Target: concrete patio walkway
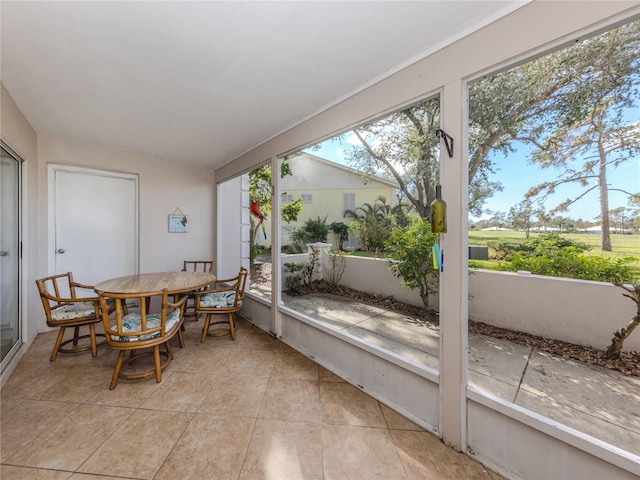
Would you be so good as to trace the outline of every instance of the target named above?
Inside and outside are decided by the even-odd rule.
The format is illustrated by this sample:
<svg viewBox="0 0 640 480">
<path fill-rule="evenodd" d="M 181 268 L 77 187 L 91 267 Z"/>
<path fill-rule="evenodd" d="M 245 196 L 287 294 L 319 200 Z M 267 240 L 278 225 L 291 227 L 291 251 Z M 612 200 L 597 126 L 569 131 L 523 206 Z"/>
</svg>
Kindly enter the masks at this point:
<svg viewBox="0 0 640 480">
<path fill-rule="evenodd" d="M 640 455 L 640 378 L 625 375 L 619 372 L 565 359 L 524 346 L 472 332 L 469 336 L 469 384 L 473 387 L 562 423 L 636 455 Z M 439 328 L 412 316 L 356 302 L 343 297 L 324 294 L 310 294 L 299 297 L 283 296 L 283 302 L 289 307 L 372 344 L 393 352 L 424 366 L 439 370 Z"/>
</svg>

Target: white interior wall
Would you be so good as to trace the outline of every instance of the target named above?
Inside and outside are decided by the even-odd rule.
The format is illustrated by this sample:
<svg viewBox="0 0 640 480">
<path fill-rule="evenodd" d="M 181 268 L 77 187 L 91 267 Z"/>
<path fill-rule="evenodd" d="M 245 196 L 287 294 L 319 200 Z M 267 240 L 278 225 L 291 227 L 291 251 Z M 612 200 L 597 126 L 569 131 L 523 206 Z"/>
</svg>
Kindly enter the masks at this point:
<svg viewBox="0 0 640 480">
<path fill-rule="evenodd" d="M 217 215 L 218 249 L 215 268 L 218 278 L 226 279 L 237 276 L 240 266 L 249 267 L 249 214 L 248 175 L 242 175 L 218 185 L 218 203 L 219 207 Z M 246 288 L 249 289 L 249 279 Z"/>
<path fill-rule="evenodd" d="M 40 237 L 46 229 L 46 223 L 42 224 L 38 222 L 37 196 L 38 174 L 37 156 L 38 152 L 37 141 L 37 135 L 2 83 L 0 81 L 0 137 L 23 159 L 22 170 L 22 229 L 23 251 L 21 286 L 22 295 L 21 303 L 22 339 L 24 343 L 13 359 L 2 373 L 0 377 L 0 385 L 4 383 L 11 373 L 31 342 L 35 339 L 39 331 L 39 313 L 42 308 L 37 290 L 33 286 L 37 271 L 38 243 L 25 240 Z"/>
<path fill-rule="evenodd" d="M 101 146 L 41 135 L 38 139 L 38 161 L 40 170 L 38 195 L 41 214 L 48 211 L 48 204 L 46 172 L 48 163 L 80 166 L 108 170 L 139 175 L 140 273 L 181 270 L 184 260 L 212 259 L 214 255 L 215 175 L 212 169 L 115 150 Z M 168 216 L 178 208 L 189 217 L 189 232 L 180 234 L 168 232 Z M 49 235 L 43 235 L 39 240 L 41 253 L 44 259 L 48 258 L 47 244 L 44 240 Z M 39 273 L 46 274 L 46 263 L 40 263 Z"/>
</svg>

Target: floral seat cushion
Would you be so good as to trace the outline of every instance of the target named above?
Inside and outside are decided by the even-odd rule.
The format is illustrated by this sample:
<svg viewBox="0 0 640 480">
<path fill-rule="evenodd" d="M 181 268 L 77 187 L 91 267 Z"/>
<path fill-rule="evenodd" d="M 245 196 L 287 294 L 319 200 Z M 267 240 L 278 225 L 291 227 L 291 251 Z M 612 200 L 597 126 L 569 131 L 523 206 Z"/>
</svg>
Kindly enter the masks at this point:
<svg viewBox="0 0 640 480">
<path fill-rule="evenodd" d="M 134 312 L 124 316 L 123 321 L 123 333 L 133 333 L 141 331 L 141 317 L 140 313 Z M 157 331 L 147 334 L 128 336 L 112 336 L 112 341 L 125 342 L 130 342 L 147 340 L 159 337 L 161 331 Z M 180 311 L 177 309 L 170 312 L 167 316 L 165 327 L 165 333 L 173 329 L 180 319 Z M 149 314 L 146 318 L 146 325 L 147 329 L 152 329 L 160 327 L 161 323 L 161 319 L 160 314 Z"/>
<path fill-rule="evenodd" d="M 227 292 L 220 292 L 205 294 L 201 296 L 200 301 L 200 306 L 203 308 L 224 308 L 233 307 L 235 303 L 235 291 L 229 291 Z M 241 302 L 238 302 L 238 305 L 241 305 Z"/>
<path fill-rule="evenodd" d="M 91 317 L 95 315 L 95 306 L 94 302 L 71 302 L 52 309 L 51 314 L 51 319 L 58 321 L 76 319 L 76 318 Z"/>
</svg>

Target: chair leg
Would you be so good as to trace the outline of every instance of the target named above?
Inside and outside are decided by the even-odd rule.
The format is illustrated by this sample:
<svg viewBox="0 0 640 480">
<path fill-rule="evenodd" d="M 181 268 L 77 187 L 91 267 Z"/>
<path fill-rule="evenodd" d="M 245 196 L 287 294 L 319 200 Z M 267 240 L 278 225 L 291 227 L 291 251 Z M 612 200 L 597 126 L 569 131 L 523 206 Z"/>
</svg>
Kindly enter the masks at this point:
<svg viewBox="0 0 640 480">
<path fill-rule="evenodd" d="M 72 344 L 74 348 L 77 348 L 79 342 L 80 334 L 80 328 L 79 326 L 75 326 L 74 329 L 74 335 Z"/>
<path fill-rule="evenodd" d="M 90 331 L 90 340 L 92 357 L 96 357 L 97 355 L 97 343 L 96 338 L 95 327 L 94 323 L 89 325 Z"/>
<path fill-rule="evenodd" d="M 60 327 L 53 349 L 50 359 L 51 362 L 55 362 L 61 345 L 62 343 L 66 327 Z"/>
<path fill-rule="evenodd" d="M 204 324 L 203 329 L 201 340 L 201 343 L 204 343 L 206 339 L 208 329 L 210 325 L 211 315 L 210 313 L 207 313 Z"/>
<path fill-rule="evenodd" d="M 116 387 L 120 372 L 124 358 L 125 354 L 125 350 L 121 350 L 119 353 L 117 361 L 114 370 L 111 383 L 109 389 L 112 390 Z"/>
<path fill-rule="evenodd" d="M 177 334 L 180 347 L 183 348 L 185 348 L 185 343 L 182 328 L 185 326 L 183 325 L 182 325 Z"/>
<path fill-rule="evenodd" d="M 231 312 L 227 315 L 229 315 L 229 322 L 231 339 L 234 340 L 236 339 L 235 322 L 235 316 L 233 312 Z"/>
<path fill-rule="evenodd" d="M 154 360 L 156 379 L 156 383 L 160 383 L 162 380 L 161 373 L 160 354 L 159 349 L 159 345 L 154 345 L 153 350 Z"/>
</svg>

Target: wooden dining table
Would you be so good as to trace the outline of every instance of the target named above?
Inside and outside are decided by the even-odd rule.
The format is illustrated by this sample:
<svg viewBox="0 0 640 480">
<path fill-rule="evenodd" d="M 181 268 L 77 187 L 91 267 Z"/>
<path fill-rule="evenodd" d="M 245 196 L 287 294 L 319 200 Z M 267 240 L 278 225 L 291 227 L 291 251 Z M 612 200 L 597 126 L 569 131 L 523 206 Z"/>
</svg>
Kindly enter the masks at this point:
<svg viewBox="0 0 640 480">
<path fill-rule="evenodd" d="M 216 281 L 216 277 L 213 273 L 198 272 L 172 271 L 168 272 L 148 273 L 125 276 L 111 279 L 100 282 L 94 285 L 94 290 L 97 292 L 128 294 L 133 293 L 158 292 L 167 289 L 169 295 L 174 295 L 202 288 Z"/>
</svg>

